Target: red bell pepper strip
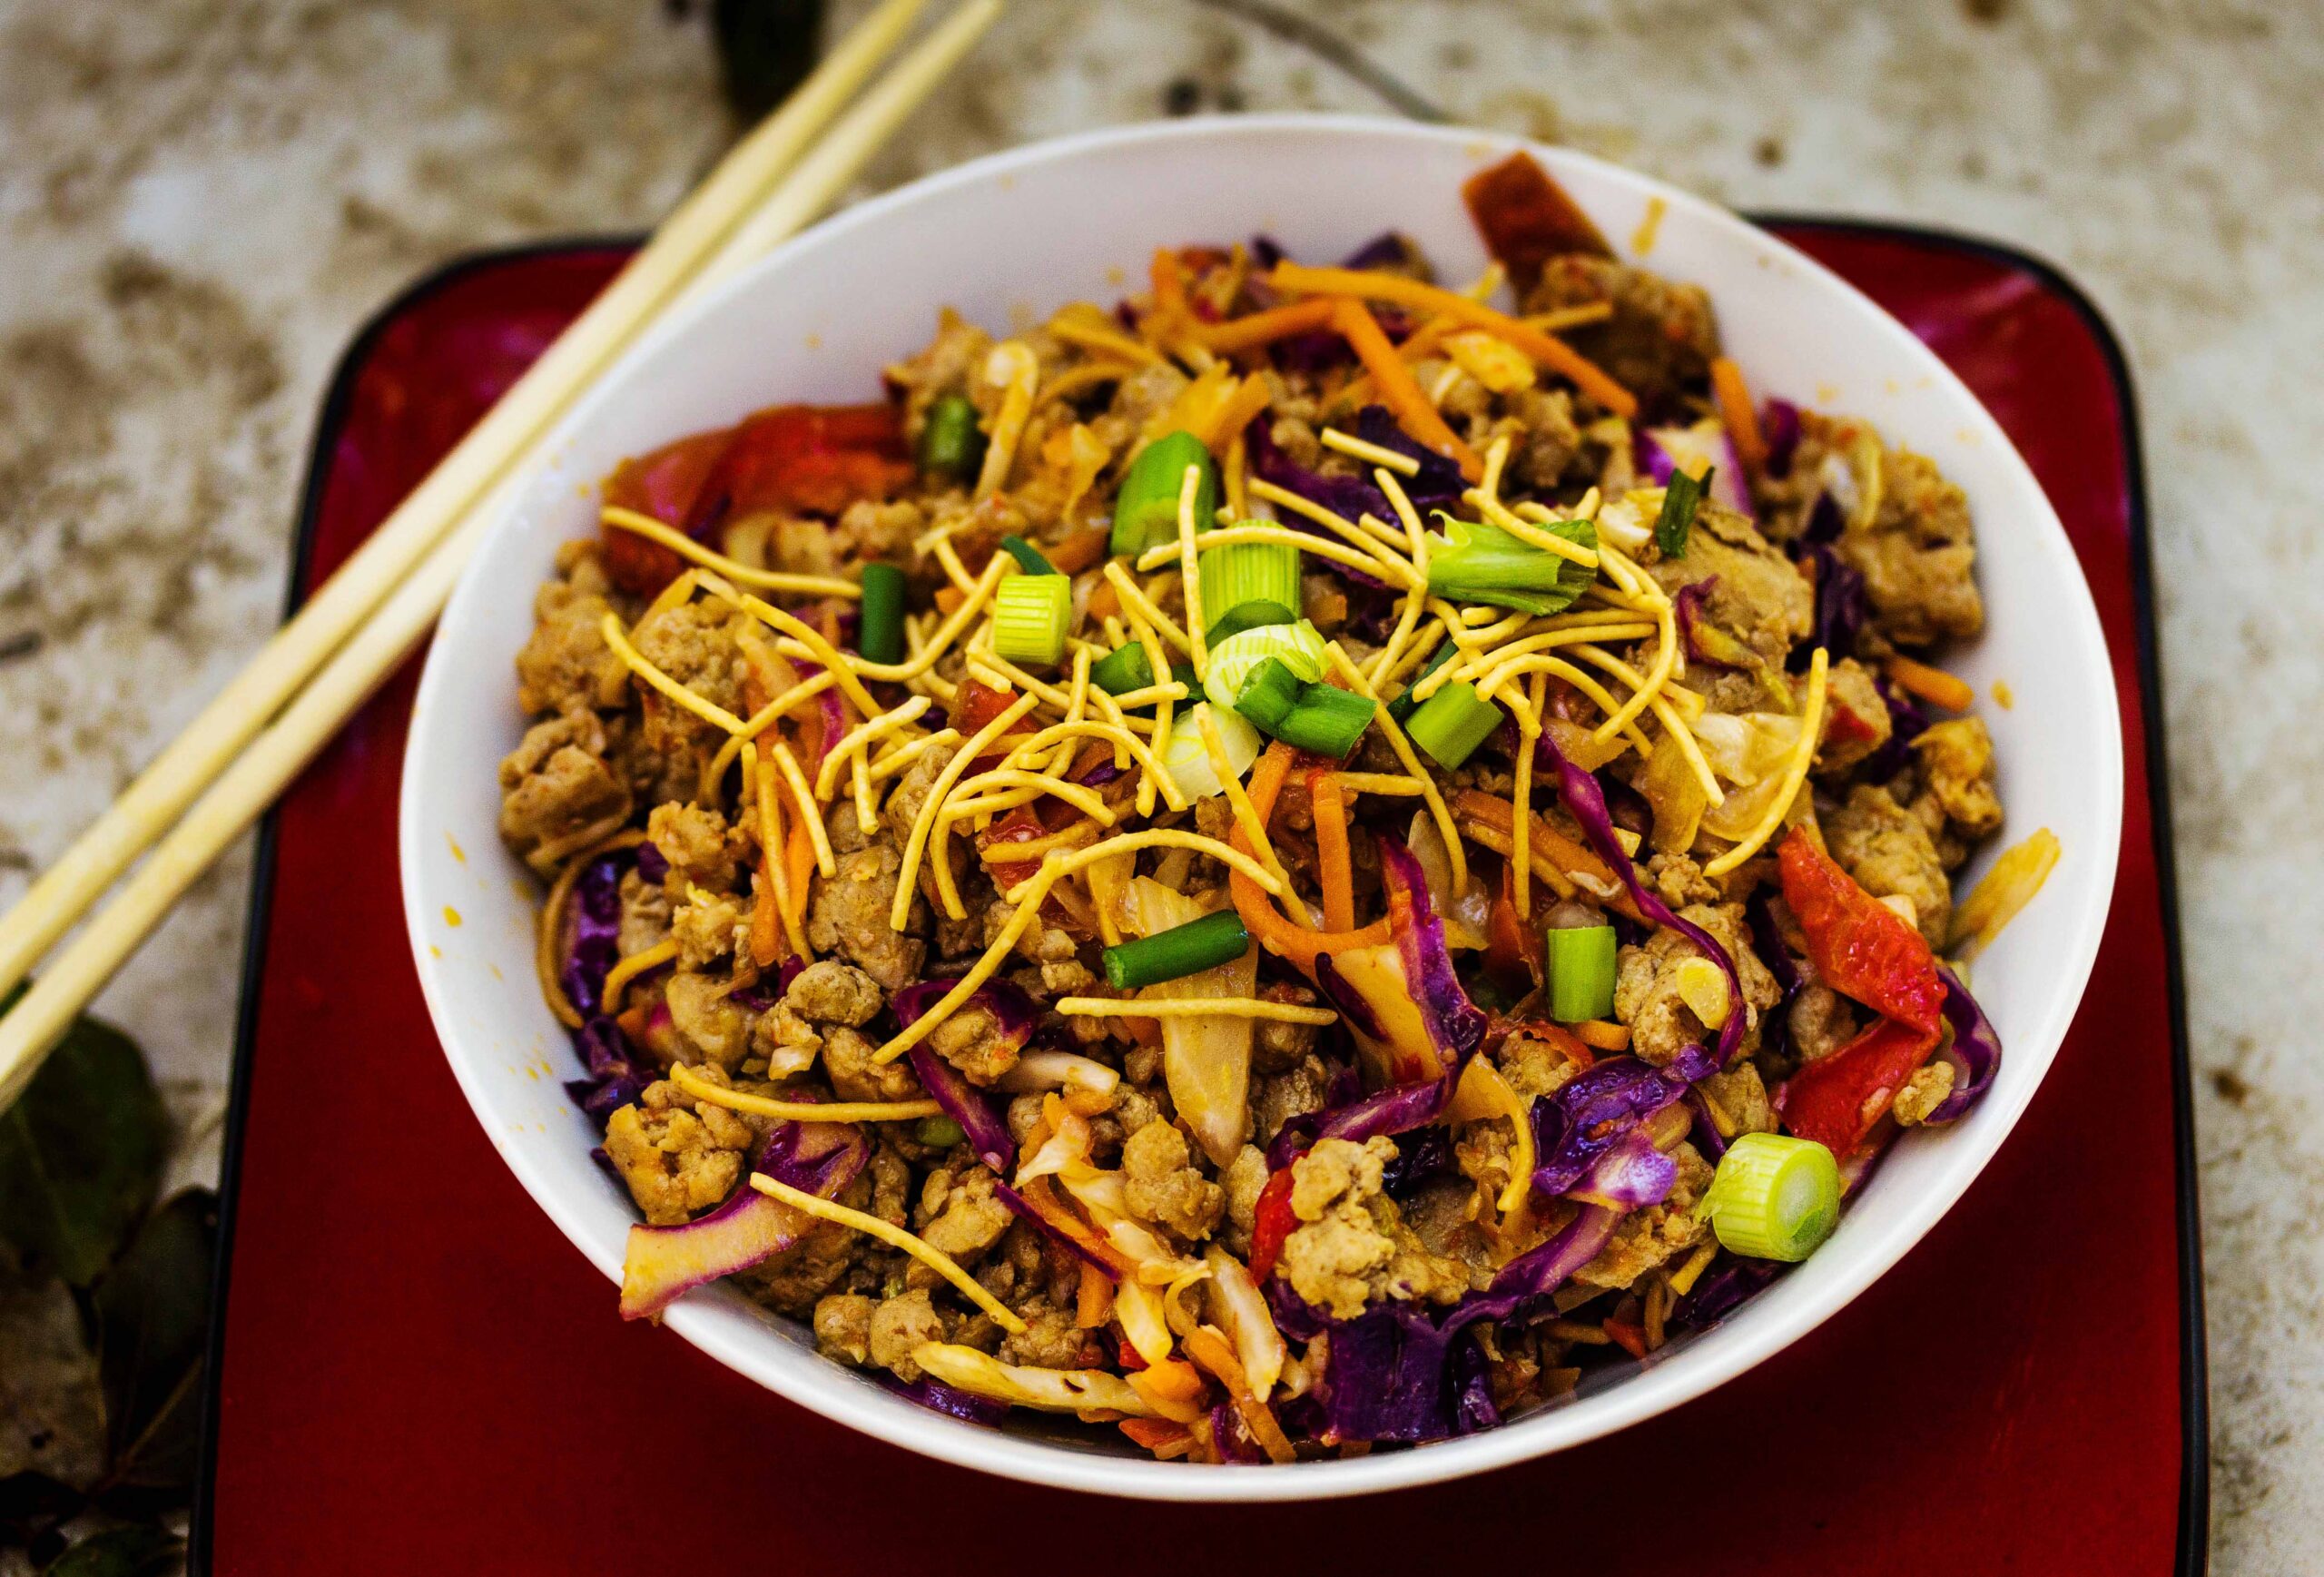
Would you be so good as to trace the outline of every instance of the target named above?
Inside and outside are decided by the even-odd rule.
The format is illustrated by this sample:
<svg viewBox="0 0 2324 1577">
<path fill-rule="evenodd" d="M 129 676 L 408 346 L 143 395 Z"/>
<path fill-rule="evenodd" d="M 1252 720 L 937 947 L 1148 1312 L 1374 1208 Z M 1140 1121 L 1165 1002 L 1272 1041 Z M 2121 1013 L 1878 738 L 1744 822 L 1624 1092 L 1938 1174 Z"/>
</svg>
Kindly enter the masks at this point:
<svg viewBox="0 0 2324 1577">
<path fill-rule="evenodd" d="M 1247 1266 L 1254 1280 L 1262 1281 L 1274 1271 L 1286 1237 L 1299 1225 L 1292 1206 L 1293 1167 L 1286 1166 L 1272 1174 L 1256 1202 L 1252 1246 Z"/>
<path fill-rule="evenodd" d="M 1784 895 L 1807 938 L 1809 957 L 1825 984 L 1881 1014 L 1934 1036 L 1940 1023 L 1945 991 L 1928 944 L 1910 923 L 1874 897 L 1810 841 L 1803 830 L 1795 827 L 1778 849 L 1778 865 Z"/>
<path fill-rule="evenodd" d="M 1937 1031 L 1921 1030 L 1893 1020 L 1882 1020 L 1827 1057 L 1807 1062 L 1778 1088 L 1776 1102 L 1785 1128 L 1796 1137 L 1823 1144 L 1837 1158 L 1846 1158 L 1873 1131 L 1909 1078 L 1927 1060 L 1940 1040 Z"/>
<path fill-rule="evenodd" d="M 860 499 L 887 497 L 911 479 L 911 468 L 898 412 L 885 404 L 832 408 L 785 405 L 754 413 L 734 430 L 732 439 L 691 502 L 684 528 L 692 536 L 728 519 L 763 510 L 799 511 L 834 516 Z"/>
</svg>

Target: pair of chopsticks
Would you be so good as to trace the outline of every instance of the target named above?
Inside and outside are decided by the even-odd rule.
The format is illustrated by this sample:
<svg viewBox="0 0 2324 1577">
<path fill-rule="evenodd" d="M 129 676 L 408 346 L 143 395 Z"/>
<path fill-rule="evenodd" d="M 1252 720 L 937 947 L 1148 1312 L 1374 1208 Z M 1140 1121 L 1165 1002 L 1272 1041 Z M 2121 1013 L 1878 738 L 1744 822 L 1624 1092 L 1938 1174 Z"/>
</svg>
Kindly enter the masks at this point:
<svg viewBox="0 0 2324 1577">
<path fill-rule="evenodd" d="M 811 222 L 832 202 L 998 17 L 1001 0 L 968 0 L 849 106 L 849 102 L 906 34 L 926 0 L 882 0 L 775 113 L 739 143 L 595 301 L 256 656 L 0 920 L 0 994 L 15 987 L 146 848 L 153 854 L 0 1020 L 0 1111 L 12 1104 L 57 1040 L 197 877 L 255 820 L 413 648 L 434 622 L 501 498 L 523 481 L 537 445 L 578 395 L 673 304 L 723 278 Z"/>
</svg>

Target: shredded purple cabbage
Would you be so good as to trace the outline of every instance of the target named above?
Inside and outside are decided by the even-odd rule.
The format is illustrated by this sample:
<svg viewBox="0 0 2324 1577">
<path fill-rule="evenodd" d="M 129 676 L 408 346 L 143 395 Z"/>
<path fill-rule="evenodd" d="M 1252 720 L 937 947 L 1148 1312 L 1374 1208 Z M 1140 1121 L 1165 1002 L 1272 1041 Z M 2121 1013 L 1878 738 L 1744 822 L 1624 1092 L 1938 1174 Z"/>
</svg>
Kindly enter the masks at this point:
<svg viewBox="0 0 2324 1577">
<path fill-rule="evenodd" d="M 1007 1403 L 977 1395 L 949 1385 L 927 1375 L 909 1384 L 882 1370 L 877 1376 L 881 1384 L 906 1399 L 935 1412 L 974 1424 L 997 1427 L 1004 1422 L 1010 1409 Z"/>
<path fill-rule="evenodd" d="M 1917 701 L 1883 675 L 1876 675 L 1874 684 L 1888 712 L 1892 730 L 1890 737 L 1862 764 L 1869 776 L 1879 781 L 1892 778 L 1911 762 L 1914 743 L 1931 726 L 1932 719 Z"/>
<path fill-rule="evenodd" d="M 1297 464 L 1274 441 L 1267 422 L 1256 419 L 1246 430 L 1246 448 L 1252 473 L 1353 520 L 1366 513 L 1386 521 L 1395 517 L 1386 496 L 1364 475 L 1325 476 Z M 1358 414 L 1356 436 L 1416 459 L 1422 469 L 1402 483 L 1407 495 L 1418 510 L 1454 508 L 1466 486 L 1453 463 L 1419 445 L 1403 431 L 1384 407 L 1368 406 Z M 1326 560 L 1323 567 L 1354 585 L 1389 591 L 1384 581 Z M 1295 517 L 1285 522 L 1295 529 L 1324 536 L 1322 528 Z"/>
<path fill-rule="evenodd" d="M 647 842 L 636 845 L 635 853 L 636 867 L 642 879 L 649 883 L 659 884 L 666 881 L 670 867 L 667 860 L 654 843 Z"/>
<path fill-rule="evenodd" d="M 1789 476 L 1802 431 L 1799 408 L 1788 400 L 1771 397 L 1762 403 L 1759 419 L 1762 439 L 1766 450 L 1765 473 L 1769 478 L 1783 479 Z"/>
<path fill-rule="evenodd" d="M 1637 470 L 1658 486 L 1666 487 L 1679 468 L 1679 450 L 1701 450 L 1693 429 L 1669 427 L 1634 429 L 1632 443 L 1633 464 Z M 1740 458 L 1722 428 L 1708 443 L 1713 457 L 1709 497 L 1712 501 L 1748 516 L 1754 514 Z"/>
<path fill-rule="evenodd" d="M 579 875 L 566 905 L 566 945 L 558 980 L 573 1007 L 586 1019 L 598 1012 L 604 981 L 619 959 L 620 886 L 624 874 L 650 844 L 640 844 L 637 855 L 627 850 L 614 851 L 594 860 Z"/>
<path fill-rule="evenodd" d="M 635 1102 L 658 1074 L 634 1058 L 626 1040 L 612 1019 L 600 1015 L 590 1018 L 573 1034 L 575 1048 L 587 1073 L 585 1078 L 565 1081 L 568 1096 L 602 1126 L 618 1108 Z"/>
<path fill-rule="evenodd" d="M 1836 660 L 1855 654 L 1860 636 L 1870 621 L 1870 606 L 1863 576 L 1846 562 L 1828 541 L 1808 540 L 1806 554 L 1815 563 L 1813 632 L 1809 640 L 1794 649 L 1789 665 L 1796 671 L 1806 668 L 1813 650 L 1820 646 Z"/>
<path fill-rule="evenodd" d="M 1692 1329 L 1705 1329 L 1770 1284 L 1790 1267 L 1781 1262 L 1729 1256 L 1706 1274 L 1678 1306 L 1675 1314 Z"/>
<path fill-rule="evenodd" d="M 1694 1078 L 1711 1069 L 1697 1047 L 1685 1053 L 1666 1070 L 1628 1055 L 1601 1060 L 1553 1093 L 1532 1102 L 1531 1116 L 1537 1162 L 1532 1182 L 1537 1191 L 1551 1198 L 1569 1194 L 1592 1178 L 1601 1161 L 1648 1119 L 1683 1097 Z"/>
<path fill-rule="evenodd" d="M 1923 1119 L 1927 1125 L 1941 1125 L 1959 1119 L 1982 1099 L 1995 1079 L 2002 1056 L 2002 1043 L 1988 1017 L 1954 971 L 1941 963 L 1937 967 L 1947 989 L 1942 1013 L 1953 1031 L 1951 1041 L 1938 1054 L 1955 1068 L 1955 1082 L 1946 1098 Z"/>
<path fill-rule="evenodd" d="M 1004 1178 L 1016 1148 L 1002 1119 L 986 1095 L 922 1041 L 906 1053 L 926 1090 L 962 1129 L 981 1161 Z M 1021 1049 L 1039 1024 L 1041 1010 L 1019 988 L 997 980 L 980 986 L 960 1010 L 985 1010 L 997 1020 L 1000 1036 Z M 893 1004 L 901 1027 L 908 1029 L 959 982 L 947 979 L 919 982 L 896 994 Z"/>
</svg>

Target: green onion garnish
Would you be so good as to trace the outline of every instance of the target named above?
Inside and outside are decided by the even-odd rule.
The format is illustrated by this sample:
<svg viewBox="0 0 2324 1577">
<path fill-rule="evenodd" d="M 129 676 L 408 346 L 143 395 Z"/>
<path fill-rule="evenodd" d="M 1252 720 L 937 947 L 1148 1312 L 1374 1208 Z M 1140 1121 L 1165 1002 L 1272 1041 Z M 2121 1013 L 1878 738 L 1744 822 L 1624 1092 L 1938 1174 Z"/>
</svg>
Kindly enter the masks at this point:
<svg viewBox="0 0 2324 1577">
<path fill-rule="evenodd" d="M 1490 523 L 1462 521 L 1439 509 L 1433 513 L 1443 530 L 1431 536 L 1428 583 L 1431 590 L 1455 602 L 1489 605 L 1537 615 L 1559 613 L 1573 602 L 1594 581 L 1596 572 L 1528 543 Z M 1595 525 L 1584 519 L 1541 522 L 1543 530 L 1583 547 L 1597 548 Z"/>
<path fill-rule="evenodd" d="M 922 1144 L 935 1148 L 947 1149 L 964 1141 L 966 1130 L 950 1117 L 934 1116 L 921 1119 L 914 1129 L 914 1137 Z"/>
<path fill-rule="evenodd" d="M 1270 656 L 1250 671 L 1238 694 L 1235 709 L 1265 732 L 1273 734 L 1299 701 L 1304 685 L 1281 659 Z"/>
<path fill-rule="evenodd" d="M 1177 536 L 1179 499 L 1187 466 L 1196 465 L 1201 475 L 1193 506 L 1196 530 L 1207 529 L 1215 520 L 1219 488 L 1216 465 L 1205 446 L 1191 434 L 1180 429 L 1153 442 L 1138 454 L 1118 488 L 1109 551 L 1114 556 L 1135 555 Z"/>
<path fill-rule="evenodd" d="M 1212 618 L 1206 635 L 1213 645 L 1249 628 L 1295 622 L 1300 615 L 1301 550 L 1286 543 L 1237 543 L 1200 554 L 1198 570 L 1204 604 Z"/>
<path fill-rule="evenodd" d="M 1790 1136 L 1757 1132 L 1738 1136 L 1722 1158 L 1704 1202 L 1719 1242 L 1733 1254 L 1796 1263 L 1806 1258 L 1829 1237 L 1837 1220 L 1841 1193 L 1839 1172 L 1832 1152 L 1819 1143 Z"/>
<path fill-rule="evenodd" d="M 858 653 L 869 662 L 887 664 L 901 662 L 904 655 L 903 621 L 907 582 L 901 570 L 892 565 L 874 562 L 863 566 L 858 634 Z"/>
<path fill-rule="evenodd" d="M 1023 537 L 1013 533 L 1003 536 L 999 546 L 1014 558 L 1026 574 L 1036 576 L 1056 575 L 1059 573 L 1040 551 Z"/>
<path fill-rule="evenodd" d="M 1118 695 L 1148 687 L 1155 683 L 1150 659 L 1142 646 L 1133 643 L 1120 647 L 1093 664 L 1090 669 L 1090 681 L 1108 694 Z"/>
<path fill-rule="evenodd" d="M 1223 710 L 1237 706 L 1246 680 L 1256 668 L 1270 658 L 1279 659 L 1296 679 L 1305 683 L 1321 679 L 1325 655 L 1324 639 L 1312 625 L 1303 622 L 1269 625 L 1242 631 L 1211 646 L 1204 679 L 1204 693 Z"/>
<path fill-rule="evenodd" d="M 1617 936 L 1611 925 L 1551 929 L 1545 933 L 1550 1014 L 1557 1022 L 1571 1023 L 1606 1019 L 1613 1012 L 1617 960 Z"/>
<path fill-rule="evenodd" d="M 964 480 L 975 475 L 980 466 L 987 442 L 972 401 L 960 395 L 944 395 L 931 403 L 925 416 L 917 458 L 922 472 L 944 475 Z"/>
<path fill-rule="evenodd" d="M 1455 643 L 1448 638 L 1442 641 L 1429 659 L 1404 691 L 1387 705 L 1390 715 L 1400 725 L 1405 724 L 1420 703 L 1413 697 L 1413 691 L 1423 681 L 1450 660 L 1456 652 Z"/>
<path fill-rule="evenodd" d="M 1364 696 L 1319 682 L 1305 686 L 1295 705 L 1270 732 L 1278 739 L 1301 750 L 1343 760 L 1354 748 L 1376 715 L 1377 703 Z"/>
<path fill-rule="evenodd" d="M 1472 683 L 1460 681 L 1442 687 L 1411 714 L 1406 730 L 1411 739 L 1446 770 L 1455 769 L 1498 728 L 1504 716 L 1500 708 L 1481 696 Z"/>
<path fill-rule="evenodd" d="M 1241 918 L 1230 908 L 1147 937 L 1104 949 L 1104 966 L 1108 983 L 1117 990 L 1138 989 L 1196 973 L 1242 957 L 1251 943 Z"/>
<path fill-rule="evenodd" d="M 995 649 L 1002 658 L 1021 663 L 1054 665 L 1062 656 L 1071 616 L 1072 584 L 1068 577 L 1021 575 L 1004 579 L 995 594 L 996 622 Z"/>
<path fill-rule="evenodd" d="M 1653 531 L 1654 543 L 1664 557 L 1680 557 L 1685 554 L 1690 532 L 1701 500 L 1717 468 L 1711 466 L 1699 479 L 1675 468 L 1666 487 L 1663 501 Z"/>
</svg>

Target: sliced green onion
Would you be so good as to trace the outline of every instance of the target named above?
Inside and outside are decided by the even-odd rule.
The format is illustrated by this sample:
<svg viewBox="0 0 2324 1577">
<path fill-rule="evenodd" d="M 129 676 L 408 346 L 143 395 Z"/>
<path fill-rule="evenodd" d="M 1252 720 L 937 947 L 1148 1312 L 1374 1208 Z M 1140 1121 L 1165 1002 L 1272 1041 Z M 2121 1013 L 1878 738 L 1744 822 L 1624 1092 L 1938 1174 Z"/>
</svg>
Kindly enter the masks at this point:
<svg viewBox="0 0 2324 1577">
<path fill-rule="evenodd" d="M 1411 739 L 1446 770 L 1455 769 L 1500 726 L 1504 715 L 1498 706 L 1483 699 L 1472 683 L 1462 681 L 1443 686 L 1411 714 L 1406 730 Z"/>
<path fill-rule="evenodd" d="M 933 401 L 926 413 L 921 437 L 918 458 L 921 470 L 963 479 L 973 477 L 980 467 L 987 441 L 980 428 L 979 413 L 970 400 L 961 395 L 945 395 Z"/>
<path fill-rule="evenodd" d="M 995 594 L 996 622 L 995 649 L 1002 658 L 1017 662 L 1054 665 L 1062 656 L 1072 613 L 1072 585 L 1068 577 L 1019 575 L 1003 580 Z"/>
<path fill-rule="evenodd" d="M 1245 542 L 1207 551 L 1198 557 L 1202 599 L 1211 619 L 1206 635 L 1212 645 L 1247 629 L 1297 621 L 1300 614 L 1301 550 L 1286 543 Z"/>
<path fill-rule="evenodd" d="M 1270 625 L 1240 632 L 1210 647 L 1203 691 L 1220 709 L 1233 708 L 1239 700 L 1242 688 L 1252 671 L 1269 658 L 1278 659 L 1301 682 L 1312 682 L 1321 678 L 1324 662 L 1324 641 L 1312 625 L 1303 621 L 1290 624 Z"/>
<path fill-rule="evenodd" d="M 1462 521 L 1439 509 L 1433 515 L 1443 529 L 1430 537 L 1429 589 L 1455 602 L 1489 605 L 1537 615 L 1560 613 L 1593 583 L 1596 572 L 1524 541 L 1491 523 Z M 1598 538 L 1594 524 L 1586 520 L 1542 521 L 1541 530 L 1594 551 Z"/>
<path fill-rule="evenodd" d="M 1093 664 L 1090 669 L 1090 680 L 1108 694 L 1118 695 L 1148 687 L 1155 683 L 1150 659 L 1142 646 L 1133 643 L 1120 647 Z"/>
<path fill-rule="evenodd" d="M 922 1144 L 935 1148 L 947 1149 L 964 1141 L 966 1130 L 950 1117 L 932 1116 L 921 1120 L 915 1127 L 914 1137 Z"/>
<path fill-rule="evenodd" d="M 1377 703 L 1367 697 L 1319 682 L 1306 685 L 1287 715 L 1270 730 L 1275 737 L 1299 749 L 1342 760 L 1353 750 L 1377 714 Z"/>
<path fill-rule="evenodd" d="M 1685 554 L 1694 519 L 1716 468 L 1711 466 L 1699 479 L 1675 468 L 1666 487 L 1663 501 L 1653 531 L 1655 545 L 1665 557 L 1680 557 Z"/>
<path fill-rule="evenodd" d="M 1550 1014 L 1557 1022 L 1572 1023 L 1609 1018 L 1613 1012 L 1618 949 L 1616 933 L 1610 925 L 1551 929 L 1545 933 Z"/>
<path fill-rule="evenodd" d="M 1457 649 L 1454 642 L 1448 638 L 1441 642 L 1427 662 L 1403 693 L 1388 704 L 1389 715 L 1400 725 L 1404 724 L 1420 704 L 1413 695 L 1413 691 L 1420 683 L 1444 665 L 1454 655 Z"/>
<path fill-rule="evenodd" d="M 858 651 L 869 662 L 886 664 L 901 663 L 904 655 L 904 615 L 906 583 L 903 572 L 893 565 L 875 562 L 864 565 L 861 584 L 862 594 L 858 634 Z"/>
<path fill-rule="evenodd" d="M 1190 433 L 1179 429 L 1150 444 L 1134 459 L 1118 491 L 1109 549 L 1114 556 L 1135 555 L 1177 536 L 1179 501 L 1187 466 L 1197 466 L 1201 477 L 1193 506 L 1197 530 L 1209 528 L 1215 517 L 1219 493 L 1216 468 L 1206 448 Z"/>
<path fill-rule="evenodd" d="M 1159 755 L 1164 769 L 1188 800 L 1200 800 L 1222 793 L 1225 787 L 1214 766 L 1200 729 L 1200 717 L 1207 712 L 1213 720 L 1230 771 L 1238 778 L 1256 761 L 1264 738 L 1249 722 L 1233 711 L 1214 708 L 1198 702 L 1175 719 L 1168 740 Z"/>
<path fill-rule="evenodd" d="M 1108 981 L 1117 990 L 1134 990 L 1194 974 L 1241 958 L 1250 946 L 1250 937 L 1236 912 L 1227 908 L 1149 936 L 1104 949 L 1103 959 Z"/>
<path fill-rule="evenodd" d="M 1059 573 L 1044 555 L 1023 537 L 1013 533 L 1003 536 L 999 546 L 1013 557 L 1026 574 L 1039 576 L 1055 575 Z"/>
<path fill-rule="evenodd" d="M 1823 1144 L 1790 1136 L 1756 1132 L 1738 1136 L 1722 1157 L 1705 1200 L 1718 1241 L 1732 1253 L 1753 1257 L 1794 1262 L 1805 1259 L 1829 1237 L 1837 1221 L 1842 1187 L 1835 1158 Z"/>
<path fill-rule="evenodd" d="M 1303 684 L 1279 658 L 1269 657 L 1250 671 L 1239 692 L 1235 709 L 1263 731 L 1273 735 L 1301 698 Z"/>
</svg>

